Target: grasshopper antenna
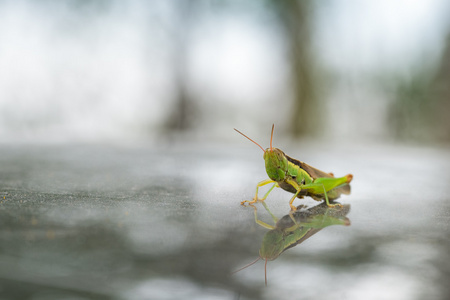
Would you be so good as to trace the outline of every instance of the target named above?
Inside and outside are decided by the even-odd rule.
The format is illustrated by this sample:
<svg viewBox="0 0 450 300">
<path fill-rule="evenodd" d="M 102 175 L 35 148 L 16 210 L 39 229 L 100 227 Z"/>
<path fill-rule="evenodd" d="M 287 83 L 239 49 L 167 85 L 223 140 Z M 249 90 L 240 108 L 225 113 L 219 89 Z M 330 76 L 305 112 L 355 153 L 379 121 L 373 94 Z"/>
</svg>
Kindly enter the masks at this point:
<svg viewBox="0 0 450 300">
<path fill-rule="evenodd" d="M 251 141 L 261 148 L 263 151 L 264 153 L 265 151 L 263 148 L 263 147 L 253 140 L 238 130 L 234 128 L 235 132 L 236 131 Z"/>
<path fill-rule="evenodd" d="M 273 135 L 274 129 L 274 125 L 273 123 L 271 134 L 270 144 L 270 148 L 271 152 L 273 149 L 272 145 Z"/>
<path fill-rule="evenodd" d="M 265 285 L 267 288 L 267 264 L 268 260 L 266 257 L 264 269 L 265 273 Z"/>
<path fill-rule="evenodd" d="M 247 268 L 248 267 L 249 267 L 257 262 L 262 258 L 260 257 L 257 258 L 257 259 L 241 268 L 235 271 L 234 271 L 231 273 L 232 275 L 242 270 Z M 266 261 L 267 263 L 267 260 Z"/>
</svg>

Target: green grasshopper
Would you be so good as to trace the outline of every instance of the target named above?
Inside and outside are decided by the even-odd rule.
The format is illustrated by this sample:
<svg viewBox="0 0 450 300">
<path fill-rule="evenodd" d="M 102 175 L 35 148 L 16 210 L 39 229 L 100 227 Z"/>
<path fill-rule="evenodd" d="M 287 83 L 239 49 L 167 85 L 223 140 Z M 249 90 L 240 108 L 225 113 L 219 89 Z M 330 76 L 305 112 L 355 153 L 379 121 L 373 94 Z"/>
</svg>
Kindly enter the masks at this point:
<svg viewBox="0 0 450 300">
<path fill-rule="evenodd" d="M 302 211 L 291 212 L 279 220 L 272 214 L 264 202 L 262 204 L 272 217 L 276 225 L 274 226 L 266 223 L 258 219 L 256 207 L 253 205 L 256 223 L 270 230 L 264 235 L 261 247 L 259 251 L 259 258 L 233 273 L 238 272 L 252 265 L 261 259 L 265 260 L 265 284 L 267 287 L 267 261 L 274 260 L 285 251 L 301 243 L 315 234 L 325 227 L 335 225 L 339 225 L 350 226 L 350 221 L 346 216 L 350 210 L 350 205 L 346 205 L 339 207 L 330 207 L 323 203 L 309 209 Z"/>
<path fill-rule="evenodd" d="M 245 205 L 245 203 L 253 204 L 259 201 L 264 201 L 272 190 L 277 186 L 289 192 L 294 194 L 289 203 L 292 211 L 297 209 L 292 203 L 297 197 L 302 198 L 307 195 L 318 201 L 325 200 L 326 204 L 330 207 L 341 204 L 330 204 L 330 200 L 332 201 L 340 197 L 341 194 L 350 194 L 350 188 L 349 183 L 352 181 L 353 175 L 349 174 L 343 177 L 335 178 L 333 173 L 327 173 L 317 169 L 305 163 L 287 156 L 282 150 L 272 147 L 274 126 L 273 124 L 270 141 L 270 147 L 265 150 L 256 142 L 238 130 L 233 129 L 254 143 L 262 149 L 264 153 L 265 167 L 269 179 L 263 180 L 257 184 L 255 196 L 252 201 L 242 201 L 240 205 Z M 260 187 L 271 183 L 275 183 L 262 198 L 258 198 L 258 191 Z"/>
</svg>

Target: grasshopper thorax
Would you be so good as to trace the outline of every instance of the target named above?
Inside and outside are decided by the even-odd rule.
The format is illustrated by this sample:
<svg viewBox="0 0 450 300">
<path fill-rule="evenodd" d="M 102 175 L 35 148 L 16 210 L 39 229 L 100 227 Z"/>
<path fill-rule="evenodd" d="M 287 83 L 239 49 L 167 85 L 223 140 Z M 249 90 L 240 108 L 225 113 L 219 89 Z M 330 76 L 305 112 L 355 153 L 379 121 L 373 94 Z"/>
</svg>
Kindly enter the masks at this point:
<svg viewBox="0 0 450 300">
<path fill-rule="evenodd" d="M 285 179 L 288 168 L 288 161 L 283 151 L 277 148 L 267 148 L 264 153 L 265 167 L 267 174 L 269 178 L 275 181 L 282 181 Z"/>
</svg>

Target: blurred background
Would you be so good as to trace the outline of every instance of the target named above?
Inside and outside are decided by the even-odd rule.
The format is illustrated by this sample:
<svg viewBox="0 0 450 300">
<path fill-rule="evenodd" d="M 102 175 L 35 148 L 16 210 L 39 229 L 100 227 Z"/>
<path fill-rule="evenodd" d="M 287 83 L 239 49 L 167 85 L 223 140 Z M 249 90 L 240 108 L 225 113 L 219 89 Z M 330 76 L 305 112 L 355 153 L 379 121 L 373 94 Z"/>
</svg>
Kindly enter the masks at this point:
<svg viewBox="0 0 450 300">
<path fill-rule="evenodd" d="M 450 299 L 450 197 L 448 192 L 450 153 L 450 2 L 445 0 L 350 1 L 264 0 L 151 0 L 0 0 L 0 299 L 280 299 L 284 298 L 323 299 Z M 266 178 L 260 150 L 233 130 L 237 128 L 267 148 L 272 124 L 276 124 L 274 145 L 320 169 L 340 176 L 353 173 L 352 194 L 341 198 L 344 204 L 351 204 L 351 227 L 332 226 L 268 265 L 270 287 L 265 289 L 262 262 L 231 277 L 230 273 L 255 259 L 265 232 L 254 221 L 253 210 L 238 204 L 254 196 L 256 183 Z M 289 193 L 276 188 L 267 200 L 271 210 L 279 218 L 287 214 Z M 312 199 L 297 199 L 295 205 L 316 205 Z M 262 220 L 271 221 L 270 216 L 261 211 Z"/>
<path fill-rule="evenodd" d="M 446 143 L 450 141 L 450 2 L 443 0 L 359 1 L 198 1 L 191 0 L 163 1 L 66 0 L 62 1 L 0 0 L 0 138 L 1 142 L 20 141 L 94 142 L 155 141 L 166 138 L 213 142 L 239 139 L 231 128 L 239 128 L 256 139 L 269 136 L 271 123 L 275 123 L 279 134 L 289 138 L 319 138 L 338 141 L 403 141 L 417 143 Z"/>
</svg>

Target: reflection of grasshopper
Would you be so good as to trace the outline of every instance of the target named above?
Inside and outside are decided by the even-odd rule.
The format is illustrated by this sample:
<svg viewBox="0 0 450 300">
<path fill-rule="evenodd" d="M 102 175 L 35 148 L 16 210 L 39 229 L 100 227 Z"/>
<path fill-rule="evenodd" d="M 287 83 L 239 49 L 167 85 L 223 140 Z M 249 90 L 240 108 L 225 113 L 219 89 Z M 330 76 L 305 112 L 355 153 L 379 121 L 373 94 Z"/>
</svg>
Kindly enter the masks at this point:
<svg viewBox="0 0 450 300">
<path fill-rule="evenodd" d="M 257 143 L 236 129 L 236 131 L 257 145 L 263 150 L 265 163 L 266 172 L 269 178 L 258 183 L 255 196 L 252 201 L 241 201 L 242 206 L 247 202 L 250 204 L 265 200 L 270 192 L 277 186 L 289 192 L 294 194 L 289 203 L 292 210 L 296 209 L 292 203 L 297 197 L 302 198 L 305 196 L 309 196 L 318 201 L 324 200 L 330 207 L 341 204 L 331 204 L 330 202 L 340 197 L 341 194 L 350 194 L 350 188 L 349 184 L 352 180 L 353 176 L 349 174 L 343 177 L 335 178 L 333 174 L 324 172 L 313 167 L 305 163 L 287 156 L 282 150 L 272 147 L 272 143 L 274 126 L 272 126 L 270 143 L 270 147 L 265 150 Z M 272 183 L 274 184 L 262 198 L 258 197 L 258 188 L 265 185 Z"/>
<path fill-rule="evenodd" d="M 293 247 L 301 243 L 327 226 L 336 225 L 350 225 L 350 221 L 346 216 L 350 209 L 350 205 L 329 207 L 324 203 L 306 210 L 299 210 L 292 212 L 278 220 L 270 211 L 264 201 L 261 201 L 262 204 L 272 217 L 275 223 L 275 227 L 266 223 L 258 219 L 257 214 L 257 209 L 253 204 L 255 219 L 256 223 L 270 230 L 264 235 L 258 259 L 235 272 L 237 272 L 255 263 L 261 259 L 265 259 L 265 282 L 267 286 L 267 273 L 266 271 L 267 261 L 276 259 L 279 255 L 288 249 Z M 302 208 L 299 205 L 298 209 Z"/>
</svg>

